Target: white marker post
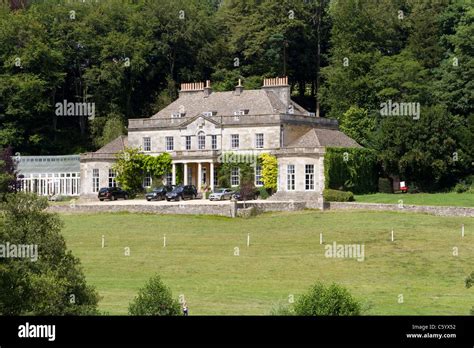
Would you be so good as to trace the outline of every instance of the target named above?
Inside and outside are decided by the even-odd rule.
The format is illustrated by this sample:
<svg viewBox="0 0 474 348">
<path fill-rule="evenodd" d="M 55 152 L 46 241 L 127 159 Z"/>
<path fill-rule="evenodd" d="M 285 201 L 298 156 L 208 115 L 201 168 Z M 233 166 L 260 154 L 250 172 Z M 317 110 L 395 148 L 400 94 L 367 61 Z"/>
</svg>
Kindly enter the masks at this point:
<svg viewBox="0 0 474 348">
<path fill-rule="evenodd" d="M 320 245 L 324 244 L 323 243 L 323 235 L 324 234 L 320 233 Z"/>
<path fill-rule="evenodd" d="M 461 227 L 461 232 L 462 238 L 464 238 L 464 234 L 465 230 L 464 229 L 464 224 L 462 224 Z"/>
<path fill-rule="evenodd" d="M 164 234 L 163 243 L 163 247 L 166 247 L 166 234 Z"/>
<path fill-rule="evenodd" d="M 393 243 L 394 239 L 394 232 L 392 228 L 391 233 L 391 240 Z"/>
<path fill-rule="evenodd" d="M 247 238 L 247 247 L 251 246 L 250 245 L 250 233 L 248 233 Z"/>
<path fill-rule="evenodd" d="M 102 236 L 102 248 L 106 247 L 105 246 L 105 238 L 103 234 Z"/>
</svg>

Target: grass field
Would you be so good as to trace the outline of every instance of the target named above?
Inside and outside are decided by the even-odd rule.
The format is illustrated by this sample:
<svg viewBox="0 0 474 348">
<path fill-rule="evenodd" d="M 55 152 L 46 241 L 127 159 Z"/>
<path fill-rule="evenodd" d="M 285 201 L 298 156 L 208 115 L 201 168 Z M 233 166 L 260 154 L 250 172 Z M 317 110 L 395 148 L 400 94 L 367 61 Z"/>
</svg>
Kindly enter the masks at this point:
<svg viewBox="0 0 474 348">
<path fill-rule="evenodd" d="M 474 194 L 470 193 L 462 193 L 460 194 L 452 192 L 447 193 L 437 193 L 431 194 L 427 193 L 407 194 L 395 194 L 381 193 L 362 195 L 355 195 L 355 200 L 358 202 L 381 203 L 394 204 L 398 204 L 400 199 L 403 200 L 403 204 L 412 205 L 423 205 L 446 206 L 453 206 L 474 207 Z"/>
<path fill-rule="evenodd" d="M 269 314 L 274 305 L 288 302 L 289 295 L 297 296 L 319 279 L 325 282 L 336 282 L 346 287 L 363 302 L 366 314 L 385 315 L 439 315 L 468 314 L 474 303 L 474 290 L 464 288 L 464 279 L 474 268 L 474 222 L 472 218 L 442 217 L 411 213 L 350 211 L 336 212 L 303 211 L 299 212 L 265 214 L 248 220 L 203 216 L 177 216 L 119 213 L 115 214 L 73 215 L 61 215 L 65 223 L 64 233 L 68 246 L 81 260 L 88 282 L 96 286 L 101 296 L 100 309 L 110 314 L 126 314 L 129 303 L 152 274 L 159 273 L 177 298 L 181 294 L 185 295 L 192 315 L 252 315 Z M 323 245 L 319 244 L 319 232 L 323 232 L 325 243 L 365 243 L 365 260 L 325 258 Z M 390 242 L 390 230 L 395 229 L 395 242 Z M 246 246 L 247 233 L 251 233 L 251 247 Z M 106 248 L 101 248 L 101 235 L 106 237 Z M 461 223 L 465 224 L 465 238 L 461 238 Z M 130 256 L 124 256 L 124 247 L 130 247 Z M 459 256 L 453 256 L 453 247 L 459 248 Z M 163 249 L 163 233 L 167 238 L 167 247 Z M 239 247 L 240 255 L 234 256 L 234 247 Z M 403 304 L 397 302 L 399 294 L 403 295 Z"/>
</svg>

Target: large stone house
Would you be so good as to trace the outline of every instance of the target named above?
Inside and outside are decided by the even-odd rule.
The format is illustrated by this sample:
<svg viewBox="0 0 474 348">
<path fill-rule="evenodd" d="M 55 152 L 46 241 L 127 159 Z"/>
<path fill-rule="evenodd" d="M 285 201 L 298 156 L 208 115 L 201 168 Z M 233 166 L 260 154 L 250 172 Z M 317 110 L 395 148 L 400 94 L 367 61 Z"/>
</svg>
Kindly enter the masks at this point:
<svg viewBox="0 0 474 348">
<path fill-rule="evenodd" d="M 128 136 L 121 136 L 95 152 L 82 154 L 80 162 L 81 186 L 81 196 L 94 195 L 102 187 L 115 185 L 115 174 L 111 168 L 114 162 L 116 153 L 128 146 L 139 148 L 145 153 L 152 155 L 168 152 L 172 157 L 172 171 L 164 179 L 169 183 L 176 184 L 177 172 L 183 173 L 183 184 L 194 184 L 200 192 L 206 187 L 212 189 L 217 185 L 217 169 L 224 153 L 230 152 L 241 155 L 267 153 L 275 155 L 278 160 L 278 192 L 276 196 L 281 198 L 304 197 L 308 200 L 318 200 L 324 187 L 324 175 L 323 160 L 326 147 L 360 147 L 356 142 L 339 131 L 337 121 L 318 117 L 306 110 L 291 99 L 287 78 L 264 78 L 263 88 L 256 90 L 245 90 L 239 82 L 234 91 L 220 92 L 213 92 L 209 81 L 202 83 L 182 83 L 178 99 L 151 117 L 143 119 L 129 119 Z M 239 185 L 238 167 L 231 171 L 230 183 L 234 186 Z M 261 185 L 261 167 L 255 166 L 255 185 Z M 143 186 L 152 186 L 151 178 L 145 177 Z"/>
</svg>

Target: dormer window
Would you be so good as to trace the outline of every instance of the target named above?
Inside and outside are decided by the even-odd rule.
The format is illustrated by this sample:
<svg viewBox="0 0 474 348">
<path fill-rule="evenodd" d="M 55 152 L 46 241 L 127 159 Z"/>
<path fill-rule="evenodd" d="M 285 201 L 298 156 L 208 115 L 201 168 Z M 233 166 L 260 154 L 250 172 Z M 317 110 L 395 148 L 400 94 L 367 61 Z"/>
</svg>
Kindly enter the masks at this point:
<svg viewBox="0 0 474 348">
<path fill-rule="evenodd" d="M 185 112 L 183 113 L 179 112 L 176 112 L 172 113 L 172 118 L 181 118 L 185 116 Z"/>
<path fill-rule="evenodd" d="M 203 116 L 212 117 L 210 116 L 215 116 L 217 113 L 217 111 L 206 111 L 202 113 Z"/>
<path fill-rule="evenodd" d="M 239 110 L 234 112 L 234 120 L 238 121 L 240 120 L 240 116 L 242 115 L 246 115 L 250 112 L 249 111 L 248 109 L 241 109 Z"/>
</svg>

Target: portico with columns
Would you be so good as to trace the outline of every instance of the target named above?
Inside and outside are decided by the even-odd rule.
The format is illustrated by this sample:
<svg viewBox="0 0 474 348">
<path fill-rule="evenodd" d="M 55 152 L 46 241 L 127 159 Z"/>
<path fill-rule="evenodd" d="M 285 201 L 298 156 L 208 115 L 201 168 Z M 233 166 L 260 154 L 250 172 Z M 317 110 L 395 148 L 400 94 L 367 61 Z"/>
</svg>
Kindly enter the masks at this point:
<svg viewBox="0 0 474 348">
<path fill-rule="evenodd" d="M 177 159 L 172 161 L 171 184 L 174 185 L 180 184 L 187 185 L 193 185 L 197 188 L 198 192 L 202 192 L 206 187 L 213 191 L 217 184 L 217 172 L 216 174 L 217 166 L 212 159 Z M 177 172 L 178 166 L 181 166 L 183 175 L 182 182 L 177 182 Z"/>
</svg>

